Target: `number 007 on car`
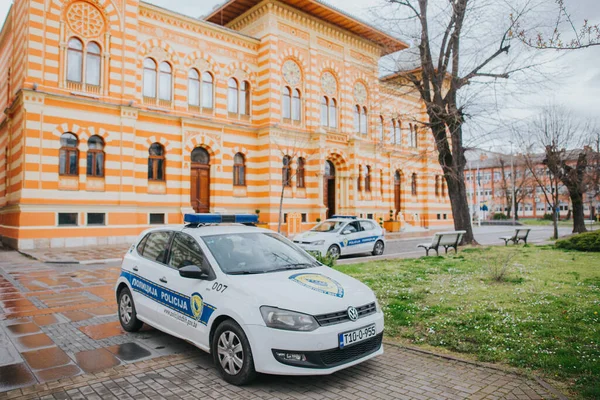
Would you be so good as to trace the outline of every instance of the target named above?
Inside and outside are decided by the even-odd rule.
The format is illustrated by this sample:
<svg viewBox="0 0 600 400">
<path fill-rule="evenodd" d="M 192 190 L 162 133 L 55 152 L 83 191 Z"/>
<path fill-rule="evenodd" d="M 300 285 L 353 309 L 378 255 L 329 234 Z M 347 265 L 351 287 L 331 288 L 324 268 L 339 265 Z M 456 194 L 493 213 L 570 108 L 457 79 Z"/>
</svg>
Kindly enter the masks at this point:
<svg viewBox="0 0 600 400">
<path fill-rule="evenodd" d="M 345 333 L 340 333 L 338 337 L 339 339 L 339 347 L 341 348 L 361 342 L 370 338 L 376 336 L 375 324 L 371 325 Z"/>
</svg>

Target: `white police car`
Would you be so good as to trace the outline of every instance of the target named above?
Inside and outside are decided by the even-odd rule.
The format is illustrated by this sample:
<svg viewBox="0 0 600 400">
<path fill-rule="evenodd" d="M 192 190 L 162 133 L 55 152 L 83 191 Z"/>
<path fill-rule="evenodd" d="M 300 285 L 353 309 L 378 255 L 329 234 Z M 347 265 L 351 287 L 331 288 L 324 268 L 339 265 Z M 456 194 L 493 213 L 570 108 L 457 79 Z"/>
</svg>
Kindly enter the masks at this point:
<svg viewBox="0 0 600 400">
<path fill-rule="evenodd" d="M 257 372 L 273 374 L 298 375 L 328 374 L 359 363 L 383 353 L 382 341 L 384 319 L 373 292 L 361 282 L 319 263 L 307 253 L 282 236 L 271 231 L 242 225 L 256 223 L 256 215 L 225 216 L 210 214 L 187 214 L 185 219 L 187 226 L 153 228 L 143 232 L 125 256 L 116 288 L 120 323 L 126 331 L 138 331 L 145 322 L 172 335 L 186 340 L 212 354 L 216 367 L 225 380 L 234 384 L 243 384 L 252 380 Z"/>
<path fill-rule="evenodd" d="M 343 255 L 366 253 L 370 252 L 374 255 L 382 255 L 385 248 L 384 230 L 373 220 L 369 219 L 359 219 L 353 216 L 335 216 L 322 222 L 310 230 L 294 237 L 293 241 L 306 251 L 320 253 L 322 256 L 329 255 L 336 257 Z"/>
</svg>

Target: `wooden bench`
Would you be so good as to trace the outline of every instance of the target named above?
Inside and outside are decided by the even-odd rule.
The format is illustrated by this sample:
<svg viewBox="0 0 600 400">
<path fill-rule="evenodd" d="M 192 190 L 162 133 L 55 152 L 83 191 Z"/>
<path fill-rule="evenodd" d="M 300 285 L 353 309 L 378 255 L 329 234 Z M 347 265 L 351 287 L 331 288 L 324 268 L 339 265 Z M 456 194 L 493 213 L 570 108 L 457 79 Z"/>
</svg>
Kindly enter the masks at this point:
<svg viewBox="0 0 600 400">
<path fill-rule="evenodd" d="M 529 234 L 531 230 L 531 228 L 517 228 L 512 236 L 504 236 L 499 238 L 505 241 L 505 245 L 506 247 L 511 240 L 514 244 L 518 244 L 521 240 L 522 241 L 526 244 L 527 244 L 527 239 Z"/>
<path fill-rule="evenodd" d="M 435 233 L 430 243 L 426 243 L 420 244 L 416 247 L 424 248 L 426 252 L 426 256 L 428 256 L 430 250 L 435 250 L 437 255 L 439 255 L 438 247 L 444 247 L 446 255 L 449 248 L 453 248 L 456 254 L 458 246 L 461 241 L 463 236 L 467 231 L 451 231 L 449 232 L 441 232 Z"/>
</svg>

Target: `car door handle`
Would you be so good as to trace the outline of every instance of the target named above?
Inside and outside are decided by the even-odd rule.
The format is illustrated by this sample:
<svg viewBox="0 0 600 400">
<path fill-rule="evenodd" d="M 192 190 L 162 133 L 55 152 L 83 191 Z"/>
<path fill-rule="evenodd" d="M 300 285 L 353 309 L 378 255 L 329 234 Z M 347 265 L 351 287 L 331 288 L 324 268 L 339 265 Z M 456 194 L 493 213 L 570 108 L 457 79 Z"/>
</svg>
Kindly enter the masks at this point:
<svg viewBox="0 0 600 400">
<path fill-rule="evenodd" d="M 164 277 L 163 277 L 159 279 L 161 281 L 159 282 L 167 283 L 167 279 Z"/>
<path fill-rule="evenodd" d="M 135 266 L 133 267 L 133 271 L 137 271 L 135 272 L 139 271 L 138 267 L 136 266 Z"/>
</svg>

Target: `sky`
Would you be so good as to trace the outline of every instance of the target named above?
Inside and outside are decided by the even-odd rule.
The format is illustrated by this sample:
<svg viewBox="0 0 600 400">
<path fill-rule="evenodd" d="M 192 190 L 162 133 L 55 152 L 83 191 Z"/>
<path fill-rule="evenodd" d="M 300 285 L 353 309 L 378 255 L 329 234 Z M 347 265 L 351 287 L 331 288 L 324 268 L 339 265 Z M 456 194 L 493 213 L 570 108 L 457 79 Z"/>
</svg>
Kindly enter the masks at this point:
<svg viewBox="0 0 600 400">
<path fill-rule="evenodd" d="M 485 139 L 472 142 L 475 146 L 499 151 L 498 146 L 502 147 L 501 139 L 488 140 L 487 136 L 475 134 L 483 130 L 500 132 L 500 137 L 506 134 L 497 126 L 509 125 L 514 121 L 522 120 L 536 113 L 540 107 L 551 102 L 563 104 L 570 108 L 577 118 L 586 119 L 595 119 L 600 125 L 600 45 L 583 50 L 560 52 L 548 50 L 530 53 L 535 55 L 545 63 L 534 72 L 522 72 L 521 77 L 508 84 L 489 86 L 475 87 L 474 90 L 488 90 L 487 103 L 491 99 L 495 110 L 489 110 L 489 104 L 480 109 L 480 113 L 494 114 L 494 122 L 487 124 L 485 118 L 474 118 L 469 124 L 468 134 Z M 199 17 L 207 14 L 217 5 L 222 4 L 225 0 L 146 0 L 149 2 L 194 17 Z M 384 0 L 327 0 L 328 3 L 350 14 L 359 16 L 367 21 L 377 25 L 377 18 L 372 8 Z M 594 23 L 600 22 L 600 0 L 565 0 L 566 5 L 575 23 L 579 25 L 586 19 Z M 0 0 L 0 21 L 4 21 L 11 4 L 11 0 Z M 550 20 L 551 15 L 535 11 L 532 15 L 542 19 L 526 21 L 530 23 L 542 23 Z M 536 1 L 552 8 L 555 0 L 525 0 L 531 2 Z M 478 31 L 489 30 L 486 26 L 476 26 L 472 29 L 477 37 Z M 505 0 L 506 4 L 517 4 L 520 0 Z M 481 3 L 487 0 L 472 0 Z M 402 23 L 410 27 L 409 22 Z M 406 37 L 401 38 L 410 42 Z"/>
</svg>

